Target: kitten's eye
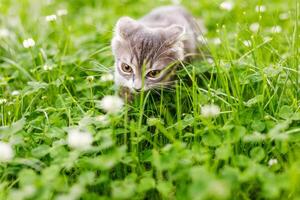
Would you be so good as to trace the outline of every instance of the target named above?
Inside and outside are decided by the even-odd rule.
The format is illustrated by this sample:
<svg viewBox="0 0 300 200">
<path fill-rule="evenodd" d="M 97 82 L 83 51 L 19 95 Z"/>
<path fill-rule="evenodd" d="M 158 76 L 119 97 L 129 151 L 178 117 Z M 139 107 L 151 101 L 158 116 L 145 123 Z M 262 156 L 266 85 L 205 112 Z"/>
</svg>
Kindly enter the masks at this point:
<svg viewBox="0 0 300 200">
<path fill-rule="evenodd" d="M 147 77 L 152 78 L 157 78 L 159 75 L 161 71 L 162 70 L 153 70 L 147 73 Z"/>
<path fill-rule="evenodd" d="M 124 63 L 122 63 L 121 66 L 122 71 L 126 73 L 132 73 L 133 70 L 132 69 L 128 64 Z"/>
</svg>

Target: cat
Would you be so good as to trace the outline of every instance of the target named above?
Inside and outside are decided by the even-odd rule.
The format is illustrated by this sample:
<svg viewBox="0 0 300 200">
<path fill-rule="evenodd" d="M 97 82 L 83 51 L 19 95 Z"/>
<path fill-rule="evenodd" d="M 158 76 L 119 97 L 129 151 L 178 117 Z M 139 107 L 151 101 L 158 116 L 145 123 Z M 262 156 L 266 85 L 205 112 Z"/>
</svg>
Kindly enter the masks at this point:
<svg viewBox="0 0 300 200">
<path fill-rule="evenodd" d="M 145 91 L 161 87 L 166 87 L 172 84 L 174 75 L 178 64 L 186 60 L 192 55 L 196 55 L 198 50 L 197 38 L 201 33 L 201 29 L 199 25 L 190 13 L 184 8 L 180 6 L 164 6 L 155 9 L 137 21 L 129 17 L 121 17 L 116 23 L 114 36 L 111 43 L 113 55 L 115 59 L 114 80 L 116 85 L 122 87 L 125 91 L 136 92 Z"/>
</svg>

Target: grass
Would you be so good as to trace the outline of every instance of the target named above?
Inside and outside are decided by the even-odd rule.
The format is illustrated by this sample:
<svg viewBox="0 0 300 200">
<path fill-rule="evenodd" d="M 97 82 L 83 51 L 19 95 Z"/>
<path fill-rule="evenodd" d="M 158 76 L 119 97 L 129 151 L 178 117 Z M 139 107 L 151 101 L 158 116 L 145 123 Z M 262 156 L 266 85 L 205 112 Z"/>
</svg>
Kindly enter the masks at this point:
<svg viewBox="0 0 300 200">
<path fill-rule="evenodd" d="M 112 81 L 100 81 L 101 77 L 112 69 L 113 63 L 110 46 L 114 25 L 119 17 L 126 15 L 138 18 L 148 12 L 151 8 L 171 3 L 167 1 L 100 0 L 52 1 L 24 0 L 1 0 L 0 5 L 0 28 L 2 32 L 0 39 L 0 141 L 11 144 L 15 156 L 7 162 L 0 162 L 0 199 L 281 199 L 300 199 L 300 167 L 299 40 L 299 0 L 251 1 L 234 1 L 234 10 L 228 11 L 219 9 L 220 1 L 203 0 L 182 2 L 194 15 L 203 19 L 208 30 L 205 36 L 213 60 L 195 61 L 182 67 L 178 72 L 178 79 L 173 89 L 144 94 L 135 97 L 133 103 L 126 105 L 119 115 L 106 115 L 99 107 L 99 101 L 105 96 L 117 93 Z M 68 127 L 82 127 L 94 137 L 92 147 L 86 150 L 71 149 L 67 144 Z M 203 117 L 203 106 L 211 104 L 217 105 L 222 113 L 215 117 Z M 68 9 L 68 15 L 57 16 L 57 21 L 47 22 L 44 17 L 55 13 L 60 9 Z M 33 38 L 36 43 L 34 47 L 26 49 L 21 43 L 28 38 Z M 256 33 L 248 29 L 254 23 L 259 23 L 260 27 Z M 256 5 L 265 5 L 265 12 L 255 12 Z M 10 31 L 8 35 L 3 33 L 4 28 Z M 107 121 L 103 122 L 103 116 L 108 117 Z"/>
</svg>

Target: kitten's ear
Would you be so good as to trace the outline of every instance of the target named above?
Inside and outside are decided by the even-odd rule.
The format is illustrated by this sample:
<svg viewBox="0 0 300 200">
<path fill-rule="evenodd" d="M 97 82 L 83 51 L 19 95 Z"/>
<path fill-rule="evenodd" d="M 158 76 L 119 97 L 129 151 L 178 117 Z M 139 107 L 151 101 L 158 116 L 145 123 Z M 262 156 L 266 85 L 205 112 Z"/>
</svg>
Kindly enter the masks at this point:
<svg viewBox="0 0 300 200">
<path fill-rule="evenodd" d="M 180 60 L 184 60 L 184 46 L 183 41 L 185 38 L 185 29 L 183 26 L 177 25 L 172 25 L 168 27 L 167 27 L 165 31 L 165 35 L 167 39 L 166 41 L 168 45 L 170 45 L 171 50 L 177 54 L 177 59 Z"/>
<path fill-rule="evenodd" d="M 183 26 L 177 25 L 172 25 L 166 28 L 166 33 L 169 39 L 174 40 L 172 41 L 177 40 L 183 40 L 183 36 L 185 35 L 185 28 Z"/>
<path fill-rule="evenodd" d="M 116 35 L 124 39 L 128 38 L 134 31 L 139 25 L 137 21 L 129 17 L 121 17 L 118 21 L 116 25 L 115 30 Z"/>
</svg>

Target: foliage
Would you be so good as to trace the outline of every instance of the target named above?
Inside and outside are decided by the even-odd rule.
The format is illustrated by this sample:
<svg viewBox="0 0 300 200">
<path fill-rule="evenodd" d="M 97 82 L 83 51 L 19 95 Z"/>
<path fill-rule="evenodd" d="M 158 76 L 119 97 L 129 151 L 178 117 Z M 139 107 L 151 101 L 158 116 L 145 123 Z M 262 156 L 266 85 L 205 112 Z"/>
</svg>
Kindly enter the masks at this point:
<svg viewBox="0 0 300 200">
<path fill-rule="evenodd" d="M 300 157 L 299 50 L 299 0 L 251 1 L 231 1 L 234 8 L 226 10 L 220 9 L 221 1 L 202 0 L 182 2 L 194 15 L 203 19 L 208 30 L 205 36 L 212 58 L 184 64 L 178 72 L 178 79 L 173 88 L 136 95 L 133 102 L 128 104 L 116 115 L 106 115 L 99 105 L 102 97 L 117 93 L 112 81 L 100 79 L 112 70 L 113 60 L 109 44 L 115 22 L 121 15 L 140 17 L 154 7 L 171 3 L 166 0 L 159 1 L 107 0 L 42 1 L 36 0 L 0 0 L 0 140 L 11 145 L 14 152 L 13 158 L 9 161 L 0 162 L 0 199 L 195 199 L 300 199 Z M 72 140 L 73 146 L 68 145 L 68 132 L 74 127 L 80 129 Z M 203 106 L 216 108 L 207 117 L 202 110 Z M 36 42 L 31 48 L 22 43 L 30 37 Z M 76 140 L 77 135 L 90 134 L 87 141 Z M 90 144 L 92 135 L 93 140 L 90 148 L 77 149 L 72 147 Z M 266 11 L 256 12 L 257 5 L 263 5 Z M 259 23 L 259 30 L 255 30 L 253 23 Z M 57 17 L 51 20 L 48 16 L 53 14 Z"/>
</svg>

